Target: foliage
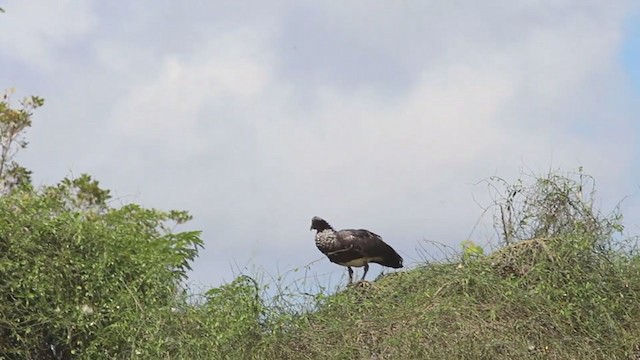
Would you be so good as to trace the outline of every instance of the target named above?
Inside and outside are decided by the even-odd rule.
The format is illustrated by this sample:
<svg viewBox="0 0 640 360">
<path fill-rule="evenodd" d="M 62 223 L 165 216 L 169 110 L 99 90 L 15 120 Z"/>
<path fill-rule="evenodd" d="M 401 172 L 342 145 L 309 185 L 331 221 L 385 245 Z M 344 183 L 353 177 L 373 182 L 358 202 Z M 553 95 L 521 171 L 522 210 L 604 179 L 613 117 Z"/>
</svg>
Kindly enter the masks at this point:
<svg viewBox="0 0 640 360">
<path fill-rule="evenodd" d="M 480 246 L 470 240 L 466 240 L 461 243 L 462 249 L 462 261 L 464 262 L 468 261 L 484 256 L 484 249 Z"/>
<path fill-rule="evenodd" d="M 24 133 L 31 125 L 31 118 L 33 111 L 44 104 L 44 100 L 36 96 L 26 98 L 20 102 L 20 108 L 16 109 L 10 106 L 10 95 L 13 91 L 7 91 L 2 97 L 0 104 L 0 194 L 5 193 L 15 188 L 29 184 L 31 179 L 31 172 L 17 163 L 13 160 L 17 151 L 25 148 L 28 144 L 24 137 Z"/>
<path fill-rule="evenodd" d="M 0 184 L 3 194 L 0 198 L 0 295 L 0 358 L 17 359 L 48 359 L 132 357 L 144 354 L 154 357 L 162 347 L 165 330 L 161 325 L 177 317 L 171 310 L 186 303 L 181 286 L 202 242 L 197 231 L 173 232 L 174 226 L 192 219 L 185 211 L 160 211 L 133 204 L 117 207 L 109 206 L 109 191 L 101 188 L 98 182 L 86 174 L 74 179 L 64 179 L 56 185 L 35 189 L 30 184 L 30 172 L 16 163 L 14 157 L 17 151 L 26 147 L 24 133 L 31 125 L 32 111 L 43 104 L 42 98 L 34 97 L 23 100 L 19 109 L 11 108 L 9 96 L 5 95 L 0 103 Z"/>
<path fill-rule="evenodd" d="M 135 353 L 140 342 L 147 342 L 145 327 L 156 316 L 174 305 L 180 281 L 185 277 L 189 262 L 195 257 L 195 249 L 202 244 L 197 232 L 165 233 L 159 230 L 160 224 L 170 219 L 169 214 L 132 205 L 106 210 L 104 214 L 89 216 L 81 210 L 69 210 L 63 198 L 31 192 L 23 192 L 0 197 L 0 293 L 6 294 L 1 304 L 1 325 L 0 347 L 4 356 L 21 358 L 76 357 L 100 349 L 101 357 Z"/>
<path fill-rule="evenodd" d="M 15 154 L 28 146 L 23 134 L 32 124 L 32 111 L 43 104 L 42 98 L 34 97 L 23 100 L 18 109 L 12 108 L 7 94 L 0 105 L 0 295 L 0 359 L 149 358 L 245 358 L 259 342 L 265 327 L 265 310 L 256 282 L 247 277 L 240 277 L 231 283 L 208 291 L 202 302 L 192 301 L 182 283 L 203 244 L 198 231 L 174 232 L 175 227 L 192 219 L 186 211 L 161 211 L 136 205 L 112 206 L 110 193 L 88 174 L 63 179 L 57 184 L 36 189 L 31 184 L 31 172 L 14 162 Z"/>
</svg>

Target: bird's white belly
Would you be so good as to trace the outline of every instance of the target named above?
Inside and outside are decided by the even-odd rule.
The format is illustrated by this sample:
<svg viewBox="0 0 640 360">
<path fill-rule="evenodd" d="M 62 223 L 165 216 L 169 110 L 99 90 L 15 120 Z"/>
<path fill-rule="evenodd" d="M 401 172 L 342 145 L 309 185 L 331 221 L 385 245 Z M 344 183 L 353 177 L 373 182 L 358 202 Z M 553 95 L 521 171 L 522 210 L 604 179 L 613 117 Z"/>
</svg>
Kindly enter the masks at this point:
<svg viewBox="0 0 640 360">
<path fill-rule="evenodd" d="M 345 266 L 354 267 L 362 267 L 370 262 L 374 261 L 378 261 L 382 260 L 378 257 L 368 257 L 364 258 L 361 258 L 352 260 L 348 262 L 341 263 L 341 265 Z"/>
</svg>

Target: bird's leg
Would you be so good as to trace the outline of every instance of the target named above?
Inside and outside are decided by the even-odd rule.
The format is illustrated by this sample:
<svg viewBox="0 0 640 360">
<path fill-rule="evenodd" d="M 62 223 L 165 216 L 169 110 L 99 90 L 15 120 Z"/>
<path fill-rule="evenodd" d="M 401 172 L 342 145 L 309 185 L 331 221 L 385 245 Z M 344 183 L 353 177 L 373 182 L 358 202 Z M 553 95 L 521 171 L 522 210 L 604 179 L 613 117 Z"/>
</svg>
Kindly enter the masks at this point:
<svg viewBox="0 0 640 360">
<path fill-rule="evenodd" d="M 354 273 L 351 267 L 347 267 L 349 275 L 349 283 L 350 285 L 353 281 L 353 273 Z"/>
<path fill-rule="evenodd" d="M 365 281 L 365 277 L 369 269 L 369 266 L 367 262 L 364 266 L 364 272 L 362 277 L 361 282 L 364 282 Z"/>
</svg>

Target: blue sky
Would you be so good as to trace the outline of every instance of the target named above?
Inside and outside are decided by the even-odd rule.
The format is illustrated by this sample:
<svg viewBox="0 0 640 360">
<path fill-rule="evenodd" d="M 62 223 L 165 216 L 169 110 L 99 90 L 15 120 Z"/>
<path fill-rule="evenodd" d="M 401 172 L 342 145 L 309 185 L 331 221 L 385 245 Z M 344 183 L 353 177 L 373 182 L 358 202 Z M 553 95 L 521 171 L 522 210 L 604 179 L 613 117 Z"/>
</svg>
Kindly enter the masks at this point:
<svg viewBox="0 0 640 360">
<path fill-rule="evenodd" d="M 640 13 L 636 12 L 635 14 L 629 15 L 624 26 L 624 39 L 621 48 L 621 61 L 627 75 L 636 95 L 640 92 Z"/>
<path fill-rule="evenodd" d="M 543 173 L 550 168 L 568 172 L 581 166 L 596 178 L 603 210 L 609 209 L 624 197 L 628 231 L 640 233 L 639 99 L 639 4 L 635 1 L 588 2 L 575 0 L 526 2 L 356 1 L 349 2 L 275 1 L 157 2 L 132 1 L 115 4 L 93 0 L 33 1 L 0 1 L 6 13 L 0 15 L 0 87 L 17 89 L 14 98 L 34 94 L 46 98 L 29 133 L 30 147 L 19 159 L 33 171 L 36 183 L 53 183 L 68 175 L 90 173 L 115 193 L 117 203 L 135 202 L 164 209 L 189 209 L 196 218 L 189 227 L 202 230 L 207 247 L 195 264 L 191 280 L 204 286 L 220 284 L 248 264 L 274 273 L 304 267 L 322 281 L 341 278 L 344 270 L 321 259 L 308 230 L 312 215 L 322 216 L 338 228 L 364 227 L 379 233 L 413 265 L 421 258 L 416 250 L 423 239 L 454 245 L 469 237 L 480 244 L 496 241 L 488 217 L 471 233 L 483 210 L 475 203 L 489 201 L 486 187 L 473 184 L 492 175 L 514 180 L 524 169 Z"/>
</svg>

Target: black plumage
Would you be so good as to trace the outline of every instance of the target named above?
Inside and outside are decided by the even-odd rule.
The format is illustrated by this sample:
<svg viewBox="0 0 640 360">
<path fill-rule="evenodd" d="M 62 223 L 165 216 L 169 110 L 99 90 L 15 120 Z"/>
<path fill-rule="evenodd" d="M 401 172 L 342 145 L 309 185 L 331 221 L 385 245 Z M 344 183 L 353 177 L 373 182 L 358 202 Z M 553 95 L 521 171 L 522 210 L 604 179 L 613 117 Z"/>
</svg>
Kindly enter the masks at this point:
<svg viewBox="0 0 640 360">
<path fill-rule="evenodd" d="M 380 236 L 370 231 L 362 229 L 348 229 L 337 231 L 322 218 L 316 216 L 312 218 L 311 230 L 316 230 L 315 241 L 317 248 L 328 257 L 331 262 L 347 267 L 349 274 L 349 283 L 353 282 L 353 271 L 352 267 L 364 267 L 364 272 L 361 281 L 364 281 L 366 275 L 369 269 L 369 263 L 375 263 L 385 266 L 395 268 L 402 268 L 403 259 L 393 248 L 384 242 Z"/>
</svg>

